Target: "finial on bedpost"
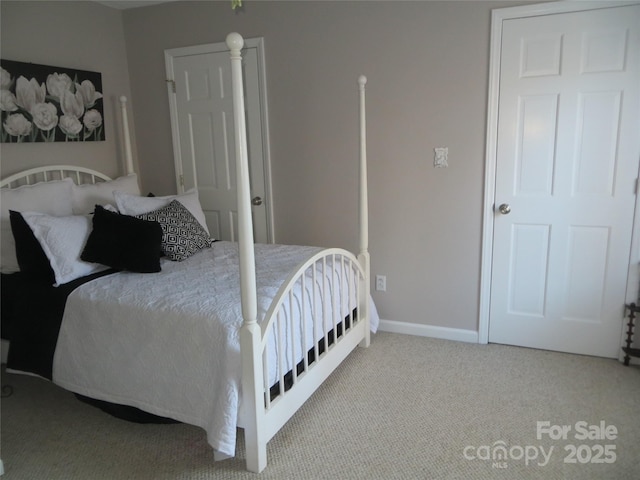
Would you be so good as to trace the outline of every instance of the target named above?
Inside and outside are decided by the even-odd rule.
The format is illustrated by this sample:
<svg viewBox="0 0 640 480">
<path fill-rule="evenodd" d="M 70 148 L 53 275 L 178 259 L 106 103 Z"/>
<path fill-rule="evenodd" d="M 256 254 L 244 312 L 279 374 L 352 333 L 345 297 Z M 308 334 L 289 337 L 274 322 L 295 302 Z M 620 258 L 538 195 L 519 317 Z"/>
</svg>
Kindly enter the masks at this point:
<svg viewBox="0 0 640 480">
<path fill-rule="evenodd" d="M 239 33 L 233 32 L 227 35 L 226 39 L 226 43 L 230 50 L 232 54 L 238 54 L 242 49 L 244 45 L 244 41 L 242 36 Z"/>
<path fill-rule="evenodd" d="M 131 143 L 131 139 L 128 121 L 127 106 L 127 99 L 124 95 L 119 98 L 121 107 L 122 123 L 125 150 L 126 172 L 128 174 L 134 173 L 135 171 L 133 164 L 132 148 Z"/>
</svg>

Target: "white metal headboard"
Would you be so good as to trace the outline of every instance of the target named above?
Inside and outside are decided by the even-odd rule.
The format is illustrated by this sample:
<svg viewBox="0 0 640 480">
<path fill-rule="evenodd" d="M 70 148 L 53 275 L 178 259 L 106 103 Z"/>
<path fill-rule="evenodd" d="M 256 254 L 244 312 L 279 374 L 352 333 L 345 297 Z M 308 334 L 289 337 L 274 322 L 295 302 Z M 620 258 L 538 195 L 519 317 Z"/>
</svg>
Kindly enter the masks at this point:
<svg viewBox="0 0 640 480">
<path fill-rule="evenodd" d="M 71 165 L 53 165 L 33 168 L 12 175 L 0 181 L 0 188 L 14 188 L 23 185 L 28 185 L 45 181 L 60 180 L 64 178 L 72 178 L 76 184 L 85 184 L 89 183 L 94 184 L 103 181 L 110 181 L 110 177 L 98 171 L 83 167 Z M 133 160 L 131 145 L 131 138 L 128 123 L 128 117 L 126 107 L 127 100 L 125 96 L 121 96 L 120 99 L 125 152 L 125 157 L 127 174 L 134 173 Z"/>
<path fill-rule="evenodd" d="M 97 183 L 101 181 L 109 181 L 111 178 L 98 171 L 87 168 L 69 165 L 54 165 L 50 166 L 33 168 L 10 176 L 0 181 L 0 188 L 14 188 L 23 185 L 29 185 L 41 182 L 60 180 L 64 178 L 72 178 L 76 184 Z"/>
</svg>

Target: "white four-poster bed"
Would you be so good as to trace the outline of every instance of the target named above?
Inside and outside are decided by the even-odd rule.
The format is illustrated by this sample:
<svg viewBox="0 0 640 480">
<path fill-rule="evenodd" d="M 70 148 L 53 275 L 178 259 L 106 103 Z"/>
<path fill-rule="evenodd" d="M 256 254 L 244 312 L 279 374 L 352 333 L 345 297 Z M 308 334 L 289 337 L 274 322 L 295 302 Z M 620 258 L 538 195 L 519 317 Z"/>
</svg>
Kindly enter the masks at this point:
<svg viewBox="0 0 640 480">
<path fill-rule="evenodd" d="M 226 37 L 231 56 L 237 173 L 238 245 L 216 242 L 209 250 L 237 253 L 236 271 L 228 277 L 235 282 L 234 289 L 240 304 L 230 315 L 242 315 L 229 335 L 239 342 L 238 352 L 229 347 L 234 360 L 240 358 L 241 367 L 226 366 L 240 373 L 237 411 L 225 412 L 236 423 L 230 426 L 244 428 L 247 470 L 261 472 L 267 465 L 267 443 L 357 345 L 367 347 L 370 341 L 371 317 L 375 310 L 370 302 L 370 263 L 368 249 L 367 177 L 365 119 L 365 77 L 358 78 L 359 90 L 360 140 L 359 251 L 357 255 L 338 248 L 320 249 L 303 246 L 291 254 L 281 246 L 254 246 L 252 222 L 241 56 L 244 41 L 238 33 L 231 33 Z M 98 356 L 99 346 L 89 346 L 91 352 L 70 352 L 72 359 L 68 374 L 62 351 L 68 352 L 70 344 L 89 343 L 97 334 L 89 332 L 86 338 L 70 338 L 70 331 L 87 322 L 81 309 L 97 310 L 79 293 L 89 288 L 109 288 L 128 282 L 155 285 L 155 275 L 185 275 L 178 270 L 191 259 L 180 262 L 164 261 L 162 274 L 128 273 L 113 273 L 84 284 L 69 295 L 56 348 L 52 381 L 80 394 L 108 401 L 119 400 L 123 403 L 205 428 L 216 460 L 233 456 L 235 445 L 223 448 L 213 432 L 218 424 L 183 412 L 173 412 L 170 404 L 157 405 L 144 398 L 120 392 L 114 397 L 100 392 L 96 386 L 76 381 L 75 376 L 85 375 L 77 371 L 93 361 L 87 355 Z M 91 169 L 66 165 L 32 169 L 6 178 L 0 184 L 2 192 L 72 178 L 76 185 L 83 184 L 108 186 L 112 179 Z M 134 170 L 125 98 L 121 97 L 124 146 L 127 173 L 132 174 Z M 277 274 L 265 274 L 263 265 L 270 257 L 286 256 L 295 266 Z M 155 319 L 160 333 L 165 321 L 168 328 L 175 328 L 175 317 L 180 316 L 181 325 L 190 325 L 187 314 L 168 305 L 169 318 Z M 166 369 L 177 369 L 194 361 L 182 352 L 167 360 Z M 193 262 L 216 270 L 228 257 L 212 257 L 211 264 L 198 253 Z M 197 352 L 196 339 L 203 333 L 195 326 L 185 335 L 186 346 Z M 154 358 L 162 369 L 163 356 L 172 357 L 161 346 Z M 170 385 L 172 393 L 160 392 L 162 396 L 171 396 L 184 385 Z M 205 303 L 204 299 L 193 298 L 191 303 Z M 95 322 L 100 326 L 107 321 L 101 318 Z M 137 369 L 124 364 L 125 371 Z M 219 278 L 227 274 L 217 269 Z M 272 283 L 265 286 L 266 276 Z M 116 382 L 125 374 L 119 372 Z M 119 316 L 119 312 L 103 316 Z M 109 337 L 102 330 L 99 336 Z M 77 307 L 78 314 L 69 311 Z M 205 345 L 203 355 L 209 355 Z M 194 380 L 199 386 L 203 379 Z M 85 376 L 96 375 L 93 370 Z M 264 290 L 272 291 L 265 297 Z M 153 302 L 162 303 L 157 297 Z"/>
</svg>

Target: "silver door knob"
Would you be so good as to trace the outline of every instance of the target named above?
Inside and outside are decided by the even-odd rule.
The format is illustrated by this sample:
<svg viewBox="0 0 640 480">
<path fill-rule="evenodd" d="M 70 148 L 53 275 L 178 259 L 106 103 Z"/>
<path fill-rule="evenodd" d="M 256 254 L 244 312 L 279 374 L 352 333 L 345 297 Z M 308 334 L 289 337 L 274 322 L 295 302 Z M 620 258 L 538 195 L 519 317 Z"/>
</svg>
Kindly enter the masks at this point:
<svg viewBox="0 0 640 480">
<path fill-rule="evenodd" d="M 505 215 L 510 213 L 511 212 L 511 208 L 509 204 L 501 204 L 498 209 L 499 209 L 500 213 L 505 214 Z"/>
<path fill-rule="evenodd" d="M 257 196 L 252 199 L 252 205 L 257 206 L 258 206 L 262 205 L 263 201 L 261 197 Z"/>
</svg>

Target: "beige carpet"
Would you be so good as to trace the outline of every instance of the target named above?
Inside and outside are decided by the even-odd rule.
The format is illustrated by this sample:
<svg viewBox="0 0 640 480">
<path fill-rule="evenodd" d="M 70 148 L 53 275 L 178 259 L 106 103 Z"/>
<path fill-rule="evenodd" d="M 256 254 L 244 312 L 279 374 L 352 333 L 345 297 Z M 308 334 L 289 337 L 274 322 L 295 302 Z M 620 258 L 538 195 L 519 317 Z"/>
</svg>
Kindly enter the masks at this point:
<svg viewBox="0 0 640 480">
<path fill-rule="evenodd" d="M 137 425 L 118 420 L 76 400 L 74 396 L 40 379 L 3 373 L 1 382 L 13 385 L 14 395 L 2 399 L 1 454 L 6 472 L 3 479 L 91 480 L 98 479 L 402 479 L 640 479 L 640 368 L 623 366 L 617 361 L 496 345 L 485 346 L 379 332 L 368 349 L 357 349 L 268 445 L 269 464 L 260 477 L 244 471 L 242 437 L 240 433 L 237 459 L 214 463 L 203 430 L 187 425 Z M 599 426 L 601 421 L 618 432 L 615 439 L 575 439 L 581 432 L 579 422 Z M 550 426 L 570 426 L 566 439 L 537 438 L 537 423 L 548 421 Z M 507 456 L 496 460 L 484 459 L 503 446 Z"/>
</svg>

